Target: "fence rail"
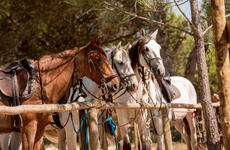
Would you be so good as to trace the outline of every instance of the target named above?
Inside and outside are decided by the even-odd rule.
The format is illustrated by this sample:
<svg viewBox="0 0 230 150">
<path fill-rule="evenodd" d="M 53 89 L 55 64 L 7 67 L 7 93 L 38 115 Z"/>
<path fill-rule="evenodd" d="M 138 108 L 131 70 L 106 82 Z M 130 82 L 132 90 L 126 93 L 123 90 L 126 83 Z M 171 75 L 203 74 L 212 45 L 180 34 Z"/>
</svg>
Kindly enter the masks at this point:
<svg viewBox="0 0 230 150">
<path fill-rule="evenodd" d="M 69 104 L 54 104 L 34 105 L 24 105 L 13 107 L 4 106 L 0 106 L 0 114 L 13 115 L 17 114 L 30 113 L 35 113 L 54 112 L 64 112 L 78 110 L 85 109 L 89 109 L 90 107 L 100 109 L 160 109 L 165 108 L 165 105 L 161 104 L 154 105 L 145 103 L 113 103 L 109 102 L 109 103 L 93 101 L 88 101 L 86 102 L 76 102 Z M 178 103 L 176 104 L 168 103 L 168 107 L 171 108 L 178 108 L 197 109 L 202 109 L 202 106 L 199 104 L 186 104 Z M 218 107 L 221 105 L 218 103 L 212 103 L 213 108 L 214 107 Z"/>
</svg>

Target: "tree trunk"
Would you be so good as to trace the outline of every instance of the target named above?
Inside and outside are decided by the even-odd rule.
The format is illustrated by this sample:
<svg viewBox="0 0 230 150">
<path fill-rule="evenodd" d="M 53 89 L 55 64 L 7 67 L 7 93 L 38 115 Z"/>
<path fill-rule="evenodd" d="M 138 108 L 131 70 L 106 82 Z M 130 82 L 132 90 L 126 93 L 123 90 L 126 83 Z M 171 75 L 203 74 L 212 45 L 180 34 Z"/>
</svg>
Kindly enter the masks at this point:
<svg viewBox="0 0 230 150">
<path fill-rule="evenodd" d="M 212 11 L 213 32 L 213 36 L 215 47 L 216 65 L 217 75 L 218 87 L 218 91 L 220 99 L 220 104 L 221 122 L 223 137 L 225 149 L 228 150 L 230 149 L 230 126 L 229 128 L 230 120 L 230 99 L 229 95 L 230 95 L 229 65 L 229 52 L 227 42 L 227 37 L 226 30 L 225 25 L 226 27 L 224 0 L 221 0 L 217 1 L 213 0 L 211 1 Z"/>
<path fill-rule="evenodd" d="M 217 123 L 213 109 L 211 99 L 210 89 L 208 77 L 207 69 L 205 52 L 204 45 L 204 40 L 202 32 L 201 25 L 199 17 L 198 3 L 197 0 L 190 0 L 191 10 L 192 20 L 192 24 L 193 24 L 200 35 L 201 36 L 197 35 L 194 31 L 194 37 L 196 54 L 197 58 L 198 69 L 198 73 L 200 85 L 200 93 L 201 103 L 203 108 L 205 123 L 206 130 L 207 132 L 207 145 L 209 150 L 221 150 L 220 138 L 218 133 L 217 124 Z"/>
</svg>

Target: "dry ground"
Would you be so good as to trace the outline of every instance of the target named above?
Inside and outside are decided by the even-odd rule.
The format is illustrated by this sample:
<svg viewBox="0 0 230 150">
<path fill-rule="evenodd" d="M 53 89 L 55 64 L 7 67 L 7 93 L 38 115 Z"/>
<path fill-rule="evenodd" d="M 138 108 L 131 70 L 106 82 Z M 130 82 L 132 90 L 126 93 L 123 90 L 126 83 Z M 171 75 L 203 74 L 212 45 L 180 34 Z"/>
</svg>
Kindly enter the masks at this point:
<svg viewBox="0 0 230 150">
<path fill-rule="evenodd" d="M 187 149 L 186 144 L 182 143 L 173 143 L 173 150 L 186 150 Z M 58 150 L 57 145 L 56 144 L 52 144 L 48 146 L 45 146 L 45 150 Z M 151 150 L 155 150 L 157 145 L 156 143 L 152 143 L 151 146 L 152 147 Z M 109 150 L 116 150 L 116 147 L 110 147 Z M 134 145 L 132 145 L 132 149 L 134 149 Z M 76 149 L 79 150 L 79 149 L 80 148 Z"/>
</svg>

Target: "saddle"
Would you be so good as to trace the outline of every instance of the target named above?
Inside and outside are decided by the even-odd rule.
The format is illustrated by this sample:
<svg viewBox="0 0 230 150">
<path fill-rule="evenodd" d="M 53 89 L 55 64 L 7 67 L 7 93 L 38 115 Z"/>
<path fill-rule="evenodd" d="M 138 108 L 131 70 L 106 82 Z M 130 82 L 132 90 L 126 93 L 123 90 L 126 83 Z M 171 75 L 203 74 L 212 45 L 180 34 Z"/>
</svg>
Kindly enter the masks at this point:
<svg viewBox="0 0 230 150">
<path fill-rule="evenodd" d="M 0 92 L 9 98 L 10 105 L 12 106 L 16 106 L 20 105 L 20 101 L 18 100 L 23 100 L 28 98 L 32 96 L 32 95 L 35 91 L 36 87 L 36 76 L 35 71 L 33 67 L 28 59 L 24 59 L 19 62 L 20 61 L 15 61 L 13 62 L 8 66 L 4 68 L 0 68 Z M 18 115 L 13 115 L 13 123 L 14 128 L 22 127 L 22 120 L 20 114 Z M 19 125 L 17 116 L 20 120 L 21 121 L 20 125 Z"/>
<path fill-rule="evenodd" d="M 8 66 L 4 68 L 0 68 L 0 91 L 5 95 L 12 98 L 13 97 L 13 93 L 12 80 L 17 79 L 15 81 L 16 86 L 18 86 L 18 94 L 21 95 L 25 89 L 27 84 L 29 75 L 28 74 L 27 70 L 23 67 L 22 67 L 18 61 L 14 61 Z M 13 78 L 14 76 L 14 79 Z"/>
<path fill-rule="evenodd" d="M 167 72 L 166 72 L 164 77 L 162 78 L 164 79 L 158 80 L 157 80 L 159 85 L 161 89 L 161 91 L 165 100 L 167 100 L 168 103 L 170 103 L 175 99 L 179 98 L 181 95 L 181 94 L 178 88 L 172 84 L 171 85 L 171 81 L 170 74 Z"/>
</svg>

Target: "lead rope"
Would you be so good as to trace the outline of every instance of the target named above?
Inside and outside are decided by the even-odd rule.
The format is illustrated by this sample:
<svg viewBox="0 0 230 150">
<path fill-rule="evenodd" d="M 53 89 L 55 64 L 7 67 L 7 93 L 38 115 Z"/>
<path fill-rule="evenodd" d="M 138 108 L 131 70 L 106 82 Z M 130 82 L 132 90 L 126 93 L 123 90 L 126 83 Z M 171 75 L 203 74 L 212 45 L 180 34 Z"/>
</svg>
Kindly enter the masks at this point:
<svg viewBox="0 0 230 150">
<path fill-rule="evenodd" d="M 117 143 L 115 129 L 116 131 L 116 124 L 112 121 L 112 117 L 110 115 L 106 120 L 99 124 L 97 125 L 101 125 L 105 123 L 106 122 L 108 122 L 112 129 L 112 132 L 114 135 L 115 140 L 116 150 L 118 150 L 118 148 Z"/>
<path fill-rule="evenodd" d="M 71 114 L 71 119 L 74 130 L 76 134 L 79 134 L 81 131 L 84 121 L 86 120 L 86 135 L 85 146 L 85 150 L 87 149 L 87 143 L 88 137 L 87 139 L 88 133 L 88 115 L 92 114 L 91 113 L 91 109 L 93 106 L 93 100 L 92 102 L 92 107 L 90 107 L 90 108 L 87 113 L 88 114 L 84 114 L 82 117 L 81 125 L 80 126 L 79 131 L 76 130 L 73 119 L 72 114 L 72 112 L 70 112 Z"/>
<path fill-rule="evenodd" d="M 39 73 L 40 83 L 41 89 L 42 103 L 43 105 L 44 103 L 44 101 L 43 88 L 41 75 L 41 71 L 39 62 L 38 60 L 38 65 Z"/>
</svg>

